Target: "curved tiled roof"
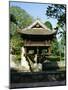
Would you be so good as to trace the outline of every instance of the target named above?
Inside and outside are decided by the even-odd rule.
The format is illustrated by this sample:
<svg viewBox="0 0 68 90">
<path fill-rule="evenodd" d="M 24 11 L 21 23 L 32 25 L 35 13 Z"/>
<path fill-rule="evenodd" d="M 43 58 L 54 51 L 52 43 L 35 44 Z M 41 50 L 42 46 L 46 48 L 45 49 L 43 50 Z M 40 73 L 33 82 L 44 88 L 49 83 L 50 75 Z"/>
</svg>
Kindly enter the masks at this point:
<svg viewBox="0 0 68 90">
<path fill-rule="evenodd" d="M 19 32 L 23 34 L 27 34 L 38 35 L 49 35 L 57 33 L 56 32 L 56 30 L 51 31 L 43 29 L 29 29 L 27 30 L 23 30 Z"/>
<path fill-rule="evenodd" d="M 56 30 L 51 30 L 48 28 L 42 23 L 38 20 L 36 20 L 36 21 L 26 28 L 23 29 L 19 31 L 19 32 L 23 34 L 34 35 L 49 35 L 56 34 Z M 37 24 L 38 24 L 42 27 L 40 28 L 33 27 Z"/>
</svg>

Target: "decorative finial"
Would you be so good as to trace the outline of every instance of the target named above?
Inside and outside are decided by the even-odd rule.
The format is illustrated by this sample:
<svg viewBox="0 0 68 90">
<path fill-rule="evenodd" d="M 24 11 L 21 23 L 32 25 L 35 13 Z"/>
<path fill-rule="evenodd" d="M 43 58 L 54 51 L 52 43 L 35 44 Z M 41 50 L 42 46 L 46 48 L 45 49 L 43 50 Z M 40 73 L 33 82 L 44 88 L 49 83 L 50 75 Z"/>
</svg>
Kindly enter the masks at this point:
<svg viewBox="0 0 68 90">
<path fill-rule="evenodd" d="M 40 19 L 37 15 L 37 20 L 41 20 Z"/>
</svg>

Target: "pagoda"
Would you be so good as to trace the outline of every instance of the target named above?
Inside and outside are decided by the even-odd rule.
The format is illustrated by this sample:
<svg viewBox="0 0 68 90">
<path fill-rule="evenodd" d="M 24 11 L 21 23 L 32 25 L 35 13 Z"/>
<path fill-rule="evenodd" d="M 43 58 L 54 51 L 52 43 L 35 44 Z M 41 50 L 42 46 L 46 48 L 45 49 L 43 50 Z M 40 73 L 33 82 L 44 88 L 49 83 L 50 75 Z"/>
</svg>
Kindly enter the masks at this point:
<svg viewBox="0 0 68 90">
<path fill-rule="evenodd" d="M 31 24 L 31 25 L 27 27 L 22 29 L 23 30 L 19 30 L 19 32 L 21 35 L 21 36 L 23 39 L 24 44 L 25 56 L 25 57 L 29 56 L 27 57 L 30 58 L 31 62 L 35 62 L 36 60 L 37 63 L 41 63 L 45 61 L 43 60 L 46 60 L 46 57 L 50 55 L 51 55 L 51 43 L 52 41 L 56 36 L 57 31 L 53 29 L 54 30 L 51 30 L 41 22 L 39 21 L 41 20 L 36 20 L 36 21 Z"/>
</svg>

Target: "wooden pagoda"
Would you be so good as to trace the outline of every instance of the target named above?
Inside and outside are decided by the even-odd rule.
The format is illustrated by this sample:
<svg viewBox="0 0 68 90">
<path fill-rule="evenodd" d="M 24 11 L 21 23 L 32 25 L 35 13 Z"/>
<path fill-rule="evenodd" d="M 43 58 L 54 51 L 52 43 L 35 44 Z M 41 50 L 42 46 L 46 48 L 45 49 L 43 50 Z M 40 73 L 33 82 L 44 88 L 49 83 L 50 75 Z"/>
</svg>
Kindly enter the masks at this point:
<svg viewBox="0 0 68 90">
<path fill-rule="evenodd" d="M 44 25 L 43 23 L 38 20 L 37 20 L 29 26 L 21 30 L 19 30 L 19 32 L 21 35 L 24 41 L 25 55 L 27 56 L 32 55 L 34 59 L 35 54 L 36 56 L 37 54 L 37 62 L 40 63 L 44 60 L 43 58 L 45 57 L 46 58 L 47 55 L 48 57 L 51 53 L 51 40 L 52 42 L 53 38 L 57 37 L 56 36 L 57 31 L 55 30 L 51 30 Z"/>
</svg>

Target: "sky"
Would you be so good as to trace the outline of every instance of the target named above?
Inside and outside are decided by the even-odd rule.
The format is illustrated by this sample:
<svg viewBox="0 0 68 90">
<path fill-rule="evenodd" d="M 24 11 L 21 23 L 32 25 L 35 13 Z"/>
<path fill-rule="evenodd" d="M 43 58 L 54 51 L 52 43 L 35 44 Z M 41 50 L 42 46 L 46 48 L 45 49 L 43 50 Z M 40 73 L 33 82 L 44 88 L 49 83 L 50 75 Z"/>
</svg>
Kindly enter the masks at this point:
<svg viewBox="0 0 68 90">
<path fill-rule="evenodd" d="M 52 18 L 48 18 L 45 13 L 46 13 L 47 7 L 51 4 L 47 4 L 41 3 L 43 4 L 39 3 L 35 3 L 21 2 L 12 2 L 14 1 L 10 2 L 10 6 L 17 6 L 23 9 L 28 13 L 35 19 L 39 18 L 43 23 L 47 21 L 50 21 L 54 29 L 56 26 L 57 20 Z"/>
</svg>

